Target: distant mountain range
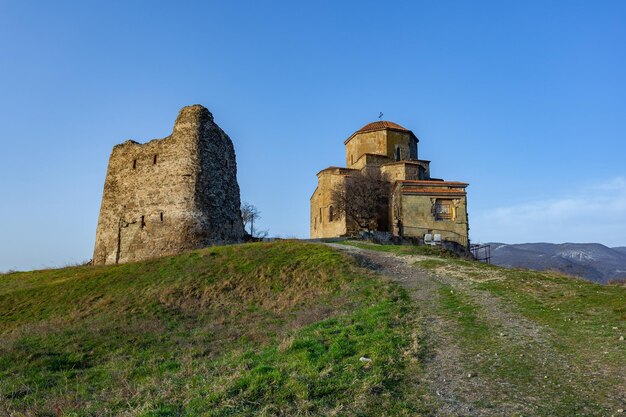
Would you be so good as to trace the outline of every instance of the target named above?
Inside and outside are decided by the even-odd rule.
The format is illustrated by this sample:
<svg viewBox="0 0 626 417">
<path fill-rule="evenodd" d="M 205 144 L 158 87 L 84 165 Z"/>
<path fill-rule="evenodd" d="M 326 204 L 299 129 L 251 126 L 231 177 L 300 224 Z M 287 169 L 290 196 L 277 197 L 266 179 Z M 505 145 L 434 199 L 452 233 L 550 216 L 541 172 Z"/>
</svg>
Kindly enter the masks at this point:
<svg viewBox="0 0 626 417">
<path fill-rule="evenodd" d="M 606 283 L 612 280 L 626 280 L 626 247 L 618 247 L 610 248 L 601 244 L 593 243 L 565 243 L 561 244 L 541 243 L 510 244 L 491 242 L 491 263 L 506 267 L 517 267 L 543 271 L 552 270 L 584 278 L 599 283 Z"/>
</svg>

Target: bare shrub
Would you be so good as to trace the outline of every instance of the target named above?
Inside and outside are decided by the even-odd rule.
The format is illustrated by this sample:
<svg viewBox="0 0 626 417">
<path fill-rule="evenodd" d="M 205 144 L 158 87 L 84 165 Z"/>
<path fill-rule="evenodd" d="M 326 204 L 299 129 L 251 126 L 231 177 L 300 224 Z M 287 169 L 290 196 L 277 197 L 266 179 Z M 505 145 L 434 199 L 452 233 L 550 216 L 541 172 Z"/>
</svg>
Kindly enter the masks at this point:
<svg viewBox="0 0 626 417">
<path fill-rule="evenodd" d="M 345 216 L 346 220 L 360 230 L 370 232 L 378 229 L 381 212 L 385 212 L 387 208 L 390 189 L 390 184 L 386 177 L 382 175 L 377 171 L 366 171 L 347 176 L 344 184 L 339 184 L 331 190 L 331 204 L 335 207 L 338 216 Z"/>
</svg>

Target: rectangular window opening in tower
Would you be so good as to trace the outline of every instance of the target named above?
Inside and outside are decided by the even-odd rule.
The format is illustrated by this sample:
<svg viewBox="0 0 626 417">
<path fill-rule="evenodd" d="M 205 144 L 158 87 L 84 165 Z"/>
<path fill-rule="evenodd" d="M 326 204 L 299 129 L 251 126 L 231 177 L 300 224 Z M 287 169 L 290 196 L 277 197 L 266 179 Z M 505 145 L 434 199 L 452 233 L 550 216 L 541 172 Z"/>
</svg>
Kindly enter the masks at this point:
<svg viewBox="0 0 626 417">
<path fill-rule="evenodd" d="M 153 165 L 156 165 L 157 163 L 157 156 L 159 155 L 155 154 L 153 158 Z"/>
<path fill-rule="evenodd" d="M 135 169 L 136 169 L 137 161 L 135 158 L 132 163 L 132 168 Z"/>
<path fill-rule="evenodd" d="M 164 217 L 163 216 L 163 212 L 160 212 L 160 221 L 163 222 Z"/>
<path fill-rule="evenodd" d="M 443 199 L 437 199 L 435 205 L 435 219 L 439 221 L 450 221 L 454 219 L 454 211 L 452 201 Z"/>
</svg>

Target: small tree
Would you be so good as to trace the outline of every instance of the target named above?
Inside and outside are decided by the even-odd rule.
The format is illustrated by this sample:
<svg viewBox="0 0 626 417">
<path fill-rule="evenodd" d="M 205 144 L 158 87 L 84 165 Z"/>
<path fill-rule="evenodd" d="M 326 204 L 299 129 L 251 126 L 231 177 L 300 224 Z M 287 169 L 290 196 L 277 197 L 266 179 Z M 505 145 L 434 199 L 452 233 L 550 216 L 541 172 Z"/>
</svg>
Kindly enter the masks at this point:
<svg viewBox="0 0 626 417">
<path fill-rule="evenodd" d="M 387 209 L 390 188 L 390 184 L 385 177 L 378 172 L 367 171 L 351 175 L 346 178 L 344 184 L 337 184 L 331 191 L 331 202 L 339 216 L 345 216 L 347 221 L 357 226 L 360 230 L 364 230 L 370 232 L 378 229 L 378 219 Z"/>
<path fill-rule="evenodd" d="M 241 205 L 241 212 L 244 225 L 244 228 L 250 224 L 250 235 L 254 237 L 254 222 L 260 218 L 260 212 L 254 205 L 244 202 Z"/>
</svg>

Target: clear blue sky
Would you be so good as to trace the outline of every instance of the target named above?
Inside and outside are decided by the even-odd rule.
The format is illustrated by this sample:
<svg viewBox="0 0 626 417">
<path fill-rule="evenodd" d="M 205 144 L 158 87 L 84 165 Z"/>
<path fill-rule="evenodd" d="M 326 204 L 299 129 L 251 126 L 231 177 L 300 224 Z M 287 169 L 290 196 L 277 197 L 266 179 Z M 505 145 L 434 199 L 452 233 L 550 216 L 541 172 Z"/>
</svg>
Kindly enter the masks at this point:
<svg viewBox="0 0 626 417">
<path fill-rule="evenodd" d="M 260 227 L 282 237 L 308 237 L 309 198 L 316 185 L 316 172 L 330 165 L 344 165 L 344 139 L 383 112 L 386 118 L 413 130 L 420 139 L 420 157 L 430 160 L 433 176 L 469 182 L 470 237 L 475 241 L 504 241 L 599 242 L 615 247 L 626 243 L 626 1 L 422 1 L 388 2 L 373 1 L 259 2 L 12 1 L 0 0 L 0 270 L 38 268 L 90 259 L 108 158 L 112 146 L 130 138 L 141 142 L 169 135 L 179 108 L 197 102 L 209 108 L 222 128 L 232 137 L 237 153 L 242 200 L 255 204 L 262 212 Z"/>
</svg>

